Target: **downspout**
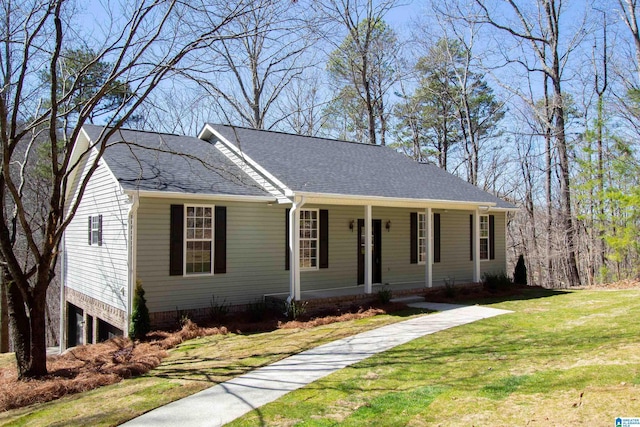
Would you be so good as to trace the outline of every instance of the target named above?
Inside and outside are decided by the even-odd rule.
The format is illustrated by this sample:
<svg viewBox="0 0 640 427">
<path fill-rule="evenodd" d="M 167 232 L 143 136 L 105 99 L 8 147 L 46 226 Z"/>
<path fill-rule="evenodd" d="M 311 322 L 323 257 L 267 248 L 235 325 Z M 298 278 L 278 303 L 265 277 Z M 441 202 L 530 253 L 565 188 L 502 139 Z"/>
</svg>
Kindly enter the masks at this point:
<svg viewBox="0 0 640 427">
<path fill-rule="evenodd" d="M 299 236 L 299 211 L 304 205 L 306 201 L 304 196 L 297 201 L 294 195 L 289 215 L 289 234 L 288 239 L 289 243 L 290 275 L 290 291 L 286 302 L 289 302 L 300 299 L 300 283 L 299 238 L 296 237 Z"/>
<path fill-rule="evenodd" d="M 131 194 L 132 199 L 132 203 L 129 209 L 128 216 L 128 224 L 129 246 L 128 256 L 129 272 L 128 284 L 127 303 L 127 309 L 125 314 L 126 320 L 124 331 L 124 336 L 128 337 L 128 328 L 133 307 L 132 308 L 133 295 L 136 284 L 137 277 L 137 212 L 139 205 L 139 197 L 137 193 Z"/>
<path fill-rule="evenodd" d="M 66 257 L 65 232 L 63 232 L 62 242 L 60 243 L 61 267 L 60 299 L 59 308 L 60 312 L 59 329 L 59 353 L 62 354 L 66 348 L 66 327 L 68 319 L 66 319 L 66 296 L 65 292 L 66 288 L 67 272 L 66 270 L 67 266 Z"/>
</svg>

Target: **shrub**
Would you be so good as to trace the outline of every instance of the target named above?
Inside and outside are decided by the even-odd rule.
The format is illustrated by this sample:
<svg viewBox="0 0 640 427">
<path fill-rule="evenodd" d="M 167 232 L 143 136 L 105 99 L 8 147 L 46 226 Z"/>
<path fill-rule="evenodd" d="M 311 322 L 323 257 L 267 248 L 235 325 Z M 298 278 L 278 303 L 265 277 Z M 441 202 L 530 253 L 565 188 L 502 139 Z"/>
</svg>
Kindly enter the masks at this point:
<svg viewBox="0 0 640 427">
<path fill-rule="evenodd" d="M 150 318 L 148 309 L 146 305 L 146 300 L 144 297 L 145 292 L 141 285 L 141 281 L 137 279 L 134 294 L 132 312 L 129 333 L 130 337 L 134 339 L 143 339 L 150 330 Z"/>
<path fill-rule="evenodd" d="M 516 265 L 514 270 L 513 279 L 514 284 L 527 285 L 527 269 L 525 263 L 524 258 L 522 254 L 520 254 Z"/>
<path fill-rule="evenodd" d="M 302 302 L 293 300 L 285 302 L 285 315 L 291 320 L 297 320 L 298 318 L 306 313 L 307 301 Z"/>
<path fill-rule="evenodd" d="M 454 298 L 457 294 L 457 289 L 455 286 L 455 279 L 447 278 L 444 282 L 445 287 L 444 290 L 445 296 L 449 298 Z"/>
<path fill-rule="evenodd" d="M 219 322 L 225 319 L 225 318 L 229 312 L 229 305 L 225 299 L 221 302 L 218 301 L 213 294 L 210 302 L 209 313 L 210 319 L 215 322 Z"/>
<path fill-rule="evenodd" d="M 186 310 L 178 309 L 178 307 L 176 307 L 176 321 L 178 328 L 182 329 L 184 326 L 191 322 L 191 319 L 192 315 L 190 311 Z"/>
<path fill-rule="evenodd" d="M 385 304 L 389 303 L 392 297 L 392 292 L 389 288 L 387 283 L 377 292 L 378 299 L 381 304 Z"/>
<path fill-rule="evenodd" d="M 506 273 L 503 272 L 499 273 L 485 273 L 483 276 L 483 287 L 490 291 L 496 291 L 508 289 L 512 284 L 511 280 Z"/>
<path fill-rule="evenodd" d="M 248 314 L 251 321 L 256 322 L 263 320 L 265 316 L 267 310 L 267 306 L 266 302 L 261 299 L 258 299 L 252 303 L 248 304 L 247 309 Z"/>
</svg>

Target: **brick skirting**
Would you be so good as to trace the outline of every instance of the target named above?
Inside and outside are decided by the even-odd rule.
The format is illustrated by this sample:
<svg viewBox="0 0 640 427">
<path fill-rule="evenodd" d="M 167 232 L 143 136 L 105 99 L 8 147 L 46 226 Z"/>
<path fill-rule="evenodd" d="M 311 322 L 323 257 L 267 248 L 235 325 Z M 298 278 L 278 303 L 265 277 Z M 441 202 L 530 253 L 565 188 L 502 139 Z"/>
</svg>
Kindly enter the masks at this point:
<svg viewBox="0 0 640 427">
<path fill-rule="evenodd" d="M 66 301 L 84 310 L 86 314 L 87 314 L 100 319 L 124 331 L 128 330 L 128 319 L 126 319 L 126 313 L 122 310 L 77 291 L 67 287 L 65 290 Z"/>
</svg>

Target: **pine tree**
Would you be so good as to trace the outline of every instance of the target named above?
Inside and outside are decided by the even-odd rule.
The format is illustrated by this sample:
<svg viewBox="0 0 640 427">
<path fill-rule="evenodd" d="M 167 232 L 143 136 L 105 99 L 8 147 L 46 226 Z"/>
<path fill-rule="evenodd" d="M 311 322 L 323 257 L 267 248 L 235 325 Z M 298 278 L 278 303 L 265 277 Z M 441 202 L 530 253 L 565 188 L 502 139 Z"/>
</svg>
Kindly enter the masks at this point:
<svg viewBox="0 0 640 427">
<path fill-rule="evenodd" d="M 150 330 L 150 318 L 148 309 L 146 305 L 146 300 L 144 297 L 145 292 L 140 281 L 137 281 L 134 295 L 132 312 L 129 335 L 133 339 L 142 339 Z"/>
<path fill-rule="evenodd" d="M 513 280 L 515 284 L 527 285 L 527 270 L 524 259 L 523 255 L 521 254 L 518 259 L 517 263 L 514 270 Z"/>
</svg>

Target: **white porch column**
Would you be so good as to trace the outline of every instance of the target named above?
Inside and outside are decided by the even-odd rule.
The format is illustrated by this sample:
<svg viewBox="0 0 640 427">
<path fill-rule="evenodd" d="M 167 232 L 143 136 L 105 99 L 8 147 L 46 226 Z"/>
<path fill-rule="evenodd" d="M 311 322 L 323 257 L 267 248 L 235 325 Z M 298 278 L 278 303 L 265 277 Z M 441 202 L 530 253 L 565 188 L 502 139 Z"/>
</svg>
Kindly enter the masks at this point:
<svg viewBox="0 0 640 427">
<path fill-rule="evenodd" d="M 372 243 L 372 206 L 368 204 L 365 208 L 364 228 L 365 238 L 365 255 L 364 288 L 365 294 L 372 294 L 372 249 L 371 251 Z"/>
<path fill-rule="evenodd" d="M 479 240 L 480 232 L 480 212 L 477 208 L 473 215 L 473 276 L 473 282 L 477 283 L 481 281 L 480 258 L 480 238 Z"/>
<path fill-rule="evenodd" d="M 289 258 L 292 260 L 292 264 L 290 268 L 294 269 L 294 300 L 298 302 L 301 298 L 300 273 L 300 238 L 299 240 L 300 232 L 300 213 L 298 208 L 295 213 L 294 219 L 293 236 L 293 257 Z"/>
<path fill-rule="evenodd" d="M 289 281 L 290 289 L 289 294 L 289 298 L 297 301 L 301 299 L 300 272 L 300 248 L 299 244 L 300 228 L 300 209 L 305 203 L 305 199 L 303 198 L 297 201 L 294 198 L 289 214 L 289 234 L 288 238 L 289 244 L 289 272 L 290 276 Z"/>
<path fill-rule="evenodd" d="M 425 285 L 427 288 L 431 288 L 433 284 L 432 279 L 433 257 L 433 241 L 432 243 L 433 233 L 432 208 L 428 207 L 425 211 L 426 242 L 425 249 Z"/>
</svg>

